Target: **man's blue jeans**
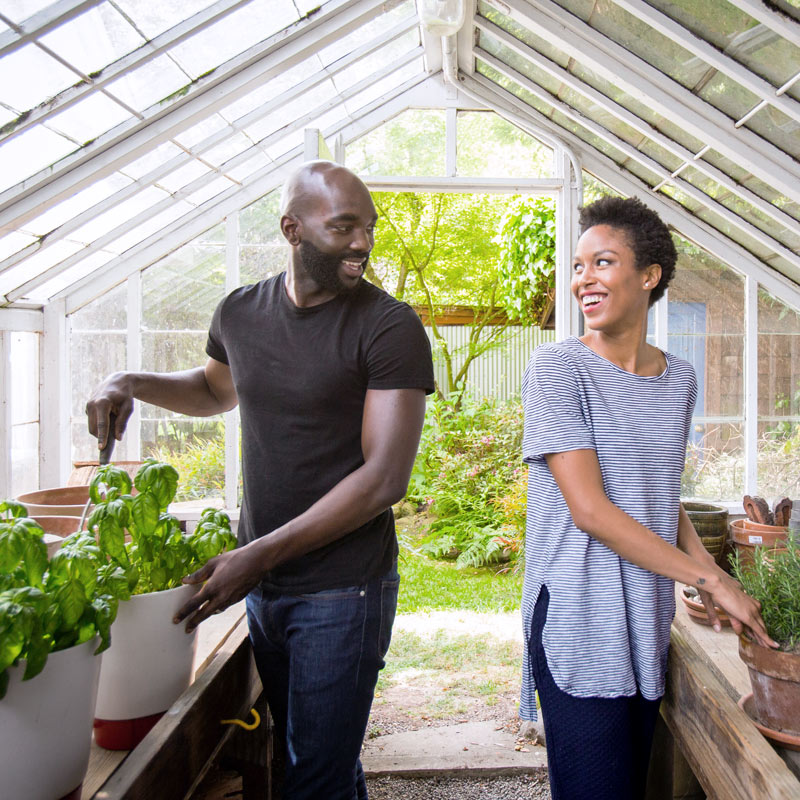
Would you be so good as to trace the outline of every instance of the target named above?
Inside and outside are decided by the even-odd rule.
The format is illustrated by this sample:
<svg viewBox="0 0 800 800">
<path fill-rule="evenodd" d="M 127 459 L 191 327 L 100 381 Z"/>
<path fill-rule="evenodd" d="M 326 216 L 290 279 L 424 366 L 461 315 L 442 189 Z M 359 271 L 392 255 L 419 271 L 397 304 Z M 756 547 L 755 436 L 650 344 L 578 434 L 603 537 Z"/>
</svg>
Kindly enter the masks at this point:
<svg viewBox="0 0 800 800">
<path fill-rule="evenodd" d="M 247 615 L 255 659 L 278 735 L 285 735 L 286 753 L 284 800 L 367 800 L 367 790 L 359 757 L 379 671 L 384 666 L 397 604 L 399 578 L 395 568 L 390 573 L 362 585 L 301 595 L 279 595 L 256 589 L 247 596 Z"/>
</svg>

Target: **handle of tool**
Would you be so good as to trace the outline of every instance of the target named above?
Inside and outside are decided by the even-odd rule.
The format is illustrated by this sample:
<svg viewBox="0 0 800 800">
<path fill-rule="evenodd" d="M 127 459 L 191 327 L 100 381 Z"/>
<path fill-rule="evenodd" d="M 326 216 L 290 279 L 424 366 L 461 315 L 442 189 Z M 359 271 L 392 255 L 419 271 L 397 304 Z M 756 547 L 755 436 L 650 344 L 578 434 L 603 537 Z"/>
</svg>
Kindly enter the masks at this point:
<svg viewBox="0 0 800 800">
<path fill-rule="evenodd" d="M 112 412 L 109 416 L 109 421 L 107 437 L 105 446 L 99 451 L 98 460 L 100 465 L 105 465 L 109 463 L 116 442 L 115 435 L 115 424 L 117 416 Z"/>
</svg>

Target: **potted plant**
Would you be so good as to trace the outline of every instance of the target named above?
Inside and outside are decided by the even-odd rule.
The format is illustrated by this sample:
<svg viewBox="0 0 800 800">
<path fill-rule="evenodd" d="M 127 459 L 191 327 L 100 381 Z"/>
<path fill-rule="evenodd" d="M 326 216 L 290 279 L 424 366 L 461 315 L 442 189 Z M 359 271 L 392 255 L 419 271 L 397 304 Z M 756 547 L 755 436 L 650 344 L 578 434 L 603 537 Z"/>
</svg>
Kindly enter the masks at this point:
<svg viewBox="0 0 800 800">
<path fill-rule="evenodd" d="M 171 622 L 175 613 L 198 587 L 182 584 L 182 578 L 200 568 L 206 561 L 236 544 L 227 515 L 215 509 L 205 509 L 195 530 L 189 536 L 181 531 L 179 520 L 166 512 L 177 490 L 178 474 L 172 466 L 152 460 L 145 461 L 132 481 L 127 471 L 110 465 L 99 468 L 89 487 L 94 508 L 88 520 L 88 529 L 95 535 L 103 558 L 125 574 L 132 597 L 121 605 L 112 633 L 112 645 L 106 655 L 101 672 L 95 722 L 95 739 L 100 746 L 110 749 L 133 749 L 190 683 L 196 637 Z"/>
<path fill-rule="evenodd" d="M 739 640 L 739 655 L 748 666 L 753 694 L 752 700 L 756 719 L 763 727 L 793 737 L 800 743 L 800 536 L 790 536 L 785 543 L 785 549 L 776 551 L 763 547 L 755 548 L 751 561 L 746 561 L 737 554 L 733 563 L 734 575 L 741 583 L 745 591 L 761 603 L 761 611 L 768 634 L 781 645 L 778 650 L 764 647 L 742 634 Z"/>
<path fill-rule="evenodd" d="M 128 596 L 128 582 L 120 569 L 103 561 L 98 547 L 90 535 L 77 533 L 65 539 L 61 548 L 48 560 L 43 529 L 27 516 L 27 509 L 17 502 L 0 502 L 0 769 L 3 797 L 47 798 L 79 797 L 90 754 L 92 723 L 101 659 L 95 656 L 108 647 L 110 628 L 116 614 L 118 599 Z M 31 767 L 42 762 L 41 770 Z"/>
</svg>

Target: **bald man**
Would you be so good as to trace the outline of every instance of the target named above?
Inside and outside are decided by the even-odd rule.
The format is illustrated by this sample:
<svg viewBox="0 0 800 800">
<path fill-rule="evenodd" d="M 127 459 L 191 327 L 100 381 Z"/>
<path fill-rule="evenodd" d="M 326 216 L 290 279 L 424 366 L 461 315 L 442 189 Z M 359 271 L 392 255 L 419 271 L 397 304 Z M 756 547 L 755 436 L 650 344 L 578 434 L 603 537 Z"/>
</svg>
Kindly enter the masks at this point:
<svg viewBox="0 0 800 800">
<path fill-rule="evenodd" d="M 248 621 L 256 661 L 275 723 L 287 742 L 284 796 L 288 800 L 362 800 L 368 796 L 359 756 L 377 678 L 390 640 L 398 593 L 397 548 L 391 505 L 404 496 L 418 446 L 425 409 L 425 395 L 434 389 L 430 345 L 414 310 L 362 279 L 374 241 L 376 212 L 367 187 L 352 172 L 329 161 L 307 162 L 289 178 L 283 192 L 280 227 L 291 248 L 286 272 L 231 293 L 217 307 L 209 329 L 206 366 L 178 373 L 114 373 L 96 389 L 86 407 L 90 431 L 105 445 L 110 412 L 117 414 L 116 436 L 121 439 L 135 399 L 194 416 L 216 415 L 240 404 L 244 490 L 236 550 L 213 559 L 185 581 L 204 585 L 175 618 L 190 631 L 206 618 L 247 596 Z"/>
</svg>

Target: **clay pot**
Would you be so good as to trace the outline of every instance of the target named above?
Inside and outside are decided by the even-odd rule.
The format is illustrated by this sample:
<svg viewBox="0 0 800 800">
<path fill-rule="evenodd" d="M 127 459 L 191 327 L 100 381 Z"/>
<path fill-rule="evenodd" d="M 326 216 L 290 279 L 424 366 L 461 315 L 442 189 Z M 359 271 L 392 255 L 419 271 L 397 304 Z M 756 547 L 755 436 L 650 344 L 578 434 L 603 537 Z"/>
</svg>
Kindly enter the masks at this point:
<svg viewBox="0 0 800 800">
<path fill-rule="evenodd" d="M 44 531 L 44 540 L 47 547 L 48 558 L 51 558 L 60 547 L 64 539 L 78 530 L 82 518 L 75 516 L 37 516 L 32 518 Z"/>
<path fill-rule="evenodd" d="M 764 525 L 745 519 L 739 519 L 730 524 L 731 537 L 734 543 L 740 559 L 744 567 L 753 563 L 753 552 L 756 547 L 764 547 L 776 552 L 786 549 L 785 543 L 788 536 L 789 528 L 784 526 Z"/>
<path fill-rule="evenodd" d="M 712 626 L 704 605 L 701 601 L 690 596 L 687 592 L 691 587 L 684 587 L 681 592 L 680 596 L 686 606 L 687 612 L 692 620 L 694 622 L 708 626 Z M 719 607 L 715 606 L 720 623 L 724 627 L 730 627 L 731 623 L 725 611 Z"/>
<path fill-rule="evenodd" d="M 26 506 L 31 517 L 46 516 L 66 516 L 81 517 L 89 499 L 89 485 L 60 487 L 21 494 L 16 500 Z"/>
<path fill-rule="evenodd" d="M 686 502 L 683 506 L 704 546 L 713 557 L 718 565 L 723 565 L 723 555 L 728 535 L 728 511 L 721 507 L 704 503 Z"/>
<path fill-rule="evenodd" d="M 774 730 L 786 732 L 793 735 L 800 735 L 800 654 L 779 651 L 764 647 L 744 635 L 739 636 L 739 655 L 748 668 L 752 689 L 756 717 L 764 725 Z"/>
</svg>

